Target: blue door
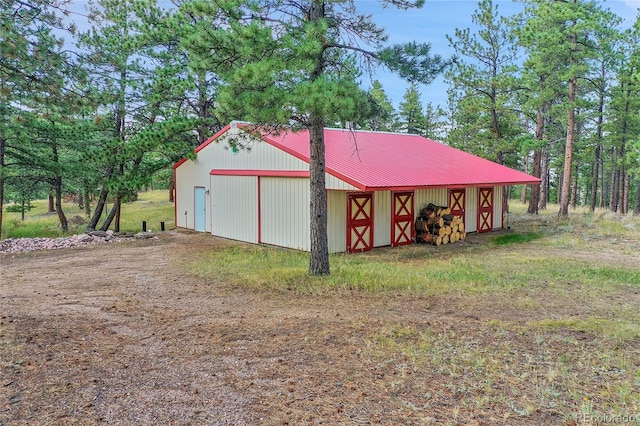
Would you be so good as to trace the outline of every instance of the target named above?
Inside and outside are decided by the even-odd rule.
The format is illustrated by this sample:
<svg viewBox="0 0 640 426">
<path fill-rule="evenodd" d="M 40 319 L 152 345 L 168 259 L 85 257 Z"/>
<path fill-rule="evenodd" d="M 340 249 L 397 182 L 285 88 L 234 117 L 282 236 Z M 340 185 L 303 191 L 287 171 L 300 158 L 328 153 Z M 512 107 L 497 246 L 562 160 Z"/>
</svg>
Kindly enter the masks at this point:
<svg viewBox="0 0 640 426">
<path fill-rule="evenodd" d="M 194 202 L 195 206 L 194 213 L 194 230 L 197 231 L 204 232 L 206 229 L 206 195 L 204 187 L 194 187 Z"/>
</svg>

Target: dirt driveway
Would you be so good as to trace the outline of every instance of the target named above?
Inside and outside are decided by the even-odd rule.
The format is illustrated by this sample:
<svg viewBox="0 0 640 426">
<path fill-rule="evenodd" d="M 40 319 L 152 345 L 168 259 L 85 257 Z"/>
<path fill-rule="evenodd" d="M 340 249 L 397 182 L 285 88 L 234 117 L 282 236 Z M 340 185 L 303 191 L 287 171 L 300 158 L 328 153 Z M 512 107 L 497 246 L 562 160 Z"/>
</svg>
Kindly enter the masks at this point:
<svg viewBox="0 0 640 426">
<path fill-rule="evenodd" d="M 56 424 L 231 425 L 279 424 L 509 424 L 500 404 L 480 406 L 477 410 L 458 413 L 456 392 L 439 393 L 437 387 L 442 385 L 438 372 L 413 370 L 408 360 L 396 359 L 393 367 L 373 356 L 373 336 L 381 330 L 407 330 L 411 327 L 429 327 L 446 337 L 462 330 L 478 336 L 489 329 L 481 311 L 458 312 L 453 299 L 383 295 L 317 296 L 261 292 L 230 287 L 185 273 L 175 262 L 222 243 L 209 235 L 170 233 L 156 239 L 74 249 L 36 252 L 2 256 L 0 304 L 0 425 Z M 530 424 L 564 424 L 562 415 L 549 412 L 529 415 Z M 501 395 L 510 395 L 510 383 L 490 384 Z M 527 337 L 510 336 L 512 344 L 528 345 Z"/>
<path fill-rule="evenodd" d="M 355 372 L 343 371 L 344 364 L 353 365 L 356 374 L 363 374 L 355 341 L 370 321 L 378 321 L 379 300 L 342 300 L 291 299 L 276 295 L 257 294 L 229 288 L 174 270 L 172 260 L 215 246 L 217 240 L 208 235 L 171 234 L 155 240 L 135 241 L 76 249 L 34 252 L 3 257 L 0 335 L 2 360 L 0 424 L 224 424 L 284 424 L 289 417 L 304 421 L 321 417 L 348 421 L 367 420 L 366 407 L 370 396 L 343 381 Z M 344 397 L 348 394 L 362 403 L 362 413 Z"/>
</svg>

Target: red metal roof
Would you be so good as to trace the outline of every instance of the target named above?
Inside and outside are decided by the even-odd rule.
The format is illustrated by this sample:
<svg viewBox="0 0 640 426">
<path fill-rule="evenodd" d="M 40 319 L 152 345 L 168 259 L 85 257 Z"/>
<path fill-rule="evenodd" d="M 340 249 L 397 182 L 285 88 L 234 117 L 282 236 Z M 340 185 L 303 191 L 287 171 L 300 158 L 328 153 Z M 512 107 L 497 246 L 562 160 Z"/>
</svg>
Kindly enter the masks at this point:
<svg viewBox="0 0 640 426">
<path fill-rule="evenodd" d="M 401 189 L 444 187 L 451 188 L 473 186 L 487 186 L 517 184 L 537 184 L 541 180 L 527 174 L 417 135 L 363 131 L 355 131 L 336 129 L 325 129 L 326 171 L 362 190 Z M 265 141 L 309 163 L 309 131 L 304 130 L 294 133 L 288 132 L 277 135 L 267 135 L 263 137 Z"/>
</svg>

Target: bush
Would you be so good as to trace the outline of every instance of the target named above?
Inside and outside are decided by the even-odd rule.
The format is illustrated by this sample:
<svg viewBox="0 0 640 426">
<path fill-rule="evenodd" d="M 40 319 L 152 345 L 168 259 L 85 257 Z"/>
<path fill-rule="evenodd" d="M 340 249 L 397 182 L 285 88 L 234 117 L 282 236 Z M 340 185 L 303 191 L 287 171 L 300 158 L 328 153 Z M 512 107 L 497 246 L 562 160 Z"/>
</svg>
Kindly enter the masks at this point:
<svg viewBox="0 0 640 426">
<path fill-rule="evenodd" d="M 13 204 L 6 207 L 5 210 L 7 212 L 17 213 L 21 213 L 23 211 L 23 207 L 25 212 L 27 212 L 34 208 L 35 208 L 35 206 L 31 204 L 26 204 L 23 206 L 20 204 Z"/>
</svg>

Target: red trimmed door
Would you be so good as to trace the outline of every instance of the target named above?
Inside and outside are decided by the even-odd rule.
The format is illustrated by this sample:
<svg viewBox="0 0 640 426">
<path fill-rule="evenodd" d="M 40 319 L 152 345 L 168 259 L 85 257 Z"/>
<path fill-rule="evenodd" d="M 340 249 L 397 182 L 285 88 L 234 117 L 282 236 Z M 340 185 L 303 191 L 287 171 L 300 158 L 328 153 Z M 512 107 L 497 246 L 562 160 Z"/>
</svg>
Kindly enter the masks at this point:
<svg viewBox="0 0 640 426">
<path fill-rule="evenodd" d="M 347 251 L 350 253 L 372 250 L 373 246 L 373 193 L 354 193 L 348 195 L 347 218 Z"/>
<path fill-rule="evenodd" d="M 465 214 L 465 189 L 453 189 L 449 191 L 449 200 L 448 205 L 451 210 L 452 215 L 460 216 L 464 225 L 466 225 Z"/>
<path fill-rule="evenodd" d="M 493 229 L 493 188 L 479 188 L 479 196 L 478 219 L 478 233 L 488 232 Z"/>
<path fill-rule="evenodd" d="M 393 215 L 392 219 L 391 240 L 391 246 L 397 246 L 404 245 L 413 243 L 414 231 L 414 196 L 413 192 L 398 192 L 393 193 L 392 208 Z"/>
</svg>

